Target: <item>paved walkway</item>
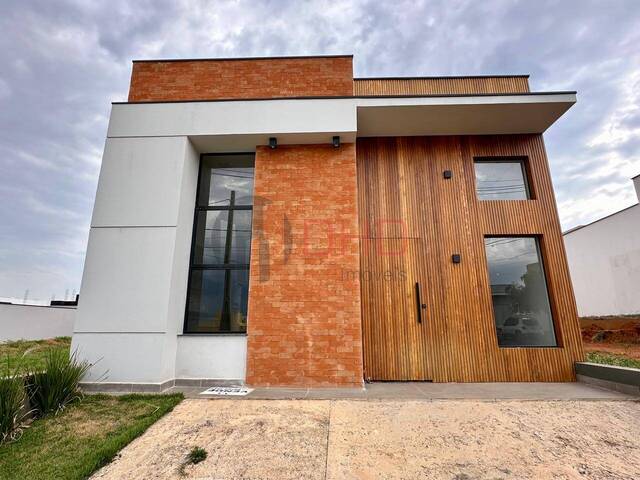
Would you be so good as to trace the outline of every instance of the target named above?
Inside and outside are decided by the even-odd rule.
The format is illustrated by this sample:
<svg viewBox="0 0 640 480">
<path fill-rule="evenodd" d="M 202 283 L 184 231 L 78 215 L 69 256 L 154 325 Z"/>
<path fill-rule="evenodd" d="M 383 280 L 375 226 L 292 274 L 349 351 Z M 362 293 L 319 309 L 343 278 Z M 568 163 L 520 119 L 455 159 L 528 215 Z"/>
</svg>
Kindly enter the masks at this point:
<svg viewBox="0 0 640 480">
<path fill-rule="evenodd" d="M 364 389 L 308 388 L 299 389 L 281 388 L 257 388 L 247 396 L 233 398 L 270 400 L 285 399 L 335 399 L 388 400 L 545 400 L 628 400 L 634 397 L 625 394 L 578 382 L 568 383 L 434 383 L 412 382 L 369 383 Z M 168 392 L 180 391 L 188 398 L 204 398 L 200 393 L 206 388 L 202 387 L 175 387 Z M 208 397 L 214 399 L 218 399 L 226 397 Z"/>
<path fill-rule="evenodd" d="M 333 480 L 356 479 L 443 479 L 460 480 L 483 479 L 640 479 L 640 402 L 627 400 L 553 401 L 513 401 L 438 400 L 426 401 L 422 398 L 415 400 L 243 400 L 186 400 L 123 450 L 115 461 L 98 472 L 94 478 L 107 480 L 172 479 L 290 479 Z M 195 446 L 203 447 L 209 454 L 201 464 L 186 466 L 181 477 L 180 466 L 188 452 Z M 419 395 L 413 388 L 403 387 L 403 395 Z M 486 399 L 495 398 L 496 391 L 484 392 Z"/>
</svg>

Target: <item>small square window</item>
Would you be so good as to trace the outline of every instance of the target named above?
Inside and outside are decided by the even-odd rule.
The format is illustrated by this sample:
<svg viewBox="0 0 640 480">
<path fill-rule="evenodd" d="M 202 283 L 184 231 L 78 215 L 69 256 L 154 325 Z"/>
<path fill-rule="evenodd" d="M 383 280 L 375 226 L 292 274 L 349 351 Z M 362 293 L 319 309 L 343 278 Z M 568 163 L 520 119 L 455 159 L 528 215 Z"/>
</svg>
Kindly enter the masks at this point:
<svg viewBox="0 0 640 480">
<path fill-rule="evenodd" d="M 474 162 L 476 182 L 476 189 L 478 200 L 526 200 L 531 198 L 530 192 L 527 180 L 525 164 L 523 159 L 501 158 L 493 158 L 489 159 L 476 159 Z"/>
</svg>

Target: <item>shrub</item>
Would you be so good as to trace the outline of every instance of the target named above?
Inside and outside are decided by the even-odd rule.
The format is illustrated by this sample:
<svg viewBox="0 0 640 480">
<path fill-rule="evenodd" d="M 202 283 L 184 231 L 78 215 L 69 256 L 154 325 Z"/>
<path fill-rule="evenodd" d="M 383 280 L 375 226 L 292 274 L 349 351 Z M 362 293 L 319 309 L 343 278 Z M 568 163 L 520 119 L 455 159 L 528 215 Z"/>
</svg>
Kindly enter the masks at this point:
<svg viewBox="0 0 640 480">
<path fill-rule="evenodd" d="M 187 456 L 187 463 L 194 464 L 199 463 L 203 461 L 207 458 L 207 454 L 206 450 L 200 447 L 193 447 Z"/>
<path fill-rule="evenodd" d="M 180 476 L 186 476 L 185 467 L 189 465 L 194 465 L 199 463 L 203 461 L 207 458 L 207 454 L 206 450 L 197 446 L 193 447 L 187 455 L 185 459 L 181 464 L 178 470 Z"/>
<path fill-rule="evenodd" d="M 16 439 L 21 435 L 23 422 L 28 416 L 30 412 L 26 410 L 26 394 L 25 390 L 24 379 L 19 373 L 17 369 L 14 369 L 9 376 L 1 377 L 0 380 L 0 444 Z"/>
<path fill-rule="evenodd" d="M 28 393 L 33 406 L 41 416 L 57 412 L 63 409 L 70 403 L 83 397 L 79 388 L 79 382 L 90 367 L 89 362 L 79 362 L 75 351 L 69 356 L 66 351 L 51 349 L 46 353 L 44 371 L 33 373 L 27 387 Z"/>
</svg>

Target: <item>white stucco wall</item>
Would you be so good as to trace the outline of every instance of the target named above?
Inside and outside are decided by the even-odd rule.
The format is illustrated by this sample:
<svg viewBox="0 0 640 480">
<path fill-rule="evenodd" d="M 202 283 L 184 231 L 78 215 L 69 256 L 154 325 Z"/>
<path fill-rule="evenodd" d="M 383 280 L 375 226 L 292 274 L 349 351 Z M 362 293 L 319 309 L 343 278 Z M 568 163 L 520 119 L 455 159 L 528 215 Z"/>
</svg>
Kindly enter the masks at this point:
<svg viewBox="0 0 640 480">
<path fill-rule="evenodd" d="M 52 338 L 62 336 L 71 336 L 76 315 L 76 307 L 56 307 L 25 305 L 0 304 L 0 341 L 17 340 L 23 339 L 28 340 L 36 340 Z"/>
<path fill-rule="evenodd" d="M 77 318 L 71 348 L 77 348 L 81 357 L 95 364 L 84 381 L 102 380 L 106 382 L 161 383 L 174 378 L 178 335 L 182 330 L 186 297 L 187 278 L 199 156 L 187 137 L 149 137 L 145 138 L 107 138 L 89 238 Z"/>
<path fill-rule="evenodd" d="M 246 367 L 246 336 L 234 335 L 183 335 L 178 337 L 178 347 L 176 361 L 176 379 L 191 379 L 196 378 L 234 380 L 244 380 Z M 215 351 L 215 361 L 211 358 Z"/>
<path fill-rule="evenodd" d="M 579 314 L 581 316 L 615 315 L 640 313 L 640 205 L 639 204 L 564 235 L 568 261 Z"/>
</svg>

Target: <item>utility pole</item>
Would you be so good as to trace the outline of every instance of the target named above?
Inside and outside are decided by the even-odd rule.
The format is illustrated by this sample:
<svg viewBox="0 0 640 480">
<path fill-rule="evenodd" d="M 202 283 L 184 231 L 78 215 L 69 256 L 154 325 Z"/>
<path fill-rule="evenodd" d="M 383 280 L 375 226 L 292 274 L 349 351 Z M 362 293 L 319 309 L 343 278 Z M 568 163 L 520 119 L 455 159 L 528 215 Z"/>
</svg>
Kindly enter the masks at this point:
<svg viewBox="0 0 640 480">
<path fill-rule="evenodd" d="M 223 331 L 229 331 L 231 324 L 231 307 L 230 302 L 231 284 L 231 271 L 227 268 L 225 268 L 225 275 L 222 312 L 220 329 Z M 235 191 L 230 191 L 230 200 L 228 214 L 226 236 L 224 256 L 224 265 L 226 266 L 230 263 L 231 257 L 231 251 L 233 235 L 233 220 L 235 200 Z"/>
</svg>

